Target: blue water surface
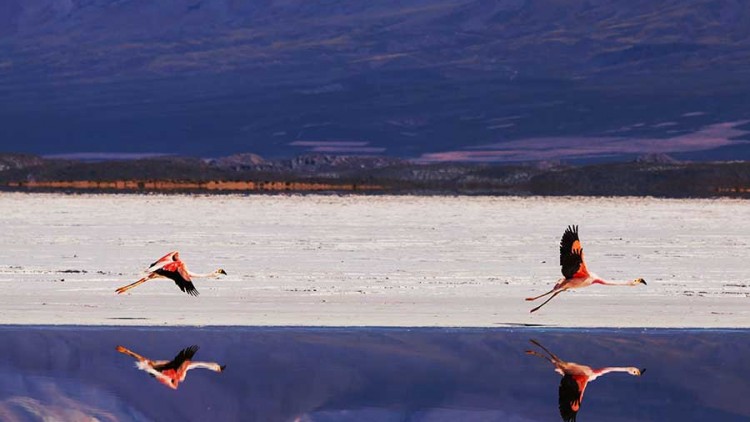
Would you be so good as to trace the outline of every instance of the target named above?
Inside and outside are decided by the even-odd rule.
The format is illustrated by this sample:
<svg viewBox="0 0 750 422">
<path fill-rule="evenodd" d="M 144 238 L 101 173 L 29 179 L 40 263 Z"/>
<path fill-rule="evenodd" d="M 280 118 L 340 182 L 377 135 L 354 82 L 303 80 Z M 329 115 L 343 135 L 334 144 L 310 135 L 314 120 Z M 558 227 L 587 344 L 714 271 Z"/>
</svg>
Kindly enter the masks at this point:
<svg viewBox="0 0 750 422">
<path fill-rule="evenodd" d="M 74 327 L 0 326 L 0 420 L 81 420 L 93 417 L 102 420 L 171 421 L 235 421 L 559 421 L 558 388 L 561 378 L 550 363 L 525 353 L 533 337 L 562 359 L 594 367 L 633 366 L 648 369 L 642 377 L 613 372 L 588 384 L 577 421 L 750 421 L 750 330 L 584 330 L 524 328 L 482 329 L 183 327 Z M 170 360 L 187 346 L 200 346 L 193 359 L 228 365 L 222 373 L 193 368 L 175 391 L 135 367 L 135 359 L 115 351 L 119 344 L 152 360 Z"/>
</svg>

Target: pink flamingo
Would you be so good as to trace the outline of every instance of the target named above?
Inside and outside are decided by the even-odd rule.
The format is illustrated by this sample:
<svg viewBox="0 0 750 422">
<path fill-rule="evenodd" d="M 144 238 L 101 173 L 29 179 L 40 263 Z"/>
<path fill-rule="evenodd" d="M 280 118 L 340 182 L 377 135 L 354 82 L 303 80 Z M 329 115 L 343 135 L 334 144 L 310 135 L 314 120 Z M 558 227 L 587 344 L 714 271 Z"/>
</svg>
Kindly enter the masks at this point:
<svg viewBox="0 0 750 422">
<path fill-rule="evenodd" d="M 197 274 L 190 272 L 184 262 L 180 260 L 178 251 L 172 251 L 155 262 L 151 264 L 147 270 L 148 274 L 139 280 L 131 284 L 118 288 L 115 293 L 121 294 L 149 280 L 157 278 L 168 278 L 174 281 L 175 283 L 182 291 L 197 297 L 199 293 L 192 282 L 192 277 L 205 278 L 213 278 L 228 274 L 222 269 L 218 269 L 211 273 L 205 274 Z"/>
<path fill-rule="evenodd" d="M 584 261 L 584 257 L 582 247 L 578 235 L 578 226 L 568 226 L 562 237 L 560 244 L 560 264 L 564 278 L 560 279 L 556 284 L 553 289 L 546 293 L 535 297 L 526 298 L 526 301 L 532 301 L 551 294 L 552 296 L 540 305 L 532 309 L 530 312 L 535 312 L 551 300 L 560 293 L 567 290 L 587 287 L 593 284 L 599 284 L 613 286 L 633 286 L 641 284 L 647 284 L 643 278 L 638 278 L 634 280 L 626 282 L 613 282 L 607 281 L 594 274 L 589 272 Z"/>
</svg>

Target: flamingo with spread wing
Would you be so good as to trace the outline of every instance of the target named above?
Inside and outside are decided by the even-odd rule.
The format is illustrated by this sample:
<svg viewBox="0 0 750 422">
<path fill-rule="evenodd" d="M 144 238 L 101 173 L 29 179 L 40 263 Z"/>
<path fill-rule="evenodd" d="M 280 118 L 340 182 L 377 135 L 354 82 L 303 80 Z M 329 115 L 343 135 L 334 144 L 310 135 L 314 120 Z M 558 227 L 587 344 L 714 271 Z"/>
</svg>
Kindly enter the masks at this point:
<svg viewBox="0 0 750 422">
<path fill-rule="evenodd" d="M 149 280 L 157 278 L 167 278 L 173 280 L 178 287 L 184 292 L 193 296 L 198 296 L 199 294 L 192 281 L 193 277 L 204 278 L 213 278 L 228 274 L 222 269 L 218 269 L 211 273 L 205 274 L 198 274 L 190 272 L 184 262 L 180 260 L 178 251 L 172 251 L 150 265 L 147 270 L 148 274 L 139 280 L 131 284 L 118 288 L 115 293 L 121 294 Z"/>
<path fill-rule="evenodd" d="M 584 261 L 583 251 L 578 234 L 578 226 L 568 226 L 562 237 L 560 244 L 560 264 L 564 278 L 560 279 L 553 289 L 546 293 L 535 297 L 526 298 L 527 301 L 533 301 L 551 294 L 552 296 L 540 305 L 531 310 L 532 314 L 546 304 L 560 293 L 567 290 L 587 287 L 593 284 L 597 284 L 613 286 L 632 286 L 642 284 L 647 285 L 646 281 L 642 277 L 628 282 L 613 282 L 605 280 L 594 274 L 588 271 L 587 267 Z"/>
</svg>

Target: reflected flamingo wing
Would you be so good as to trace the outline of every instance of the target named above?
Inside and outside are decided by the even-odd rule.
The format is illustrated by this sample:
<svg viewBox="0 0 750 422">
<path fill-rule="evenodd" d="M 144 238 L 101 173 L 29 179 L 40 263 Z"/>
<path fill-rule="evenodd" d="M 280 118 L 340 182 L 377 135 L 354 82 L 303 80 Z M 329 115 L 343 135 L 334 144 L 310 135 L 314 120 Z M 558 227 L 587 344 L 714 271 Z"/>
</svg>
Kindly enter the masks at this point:
<svg viewBox="0 0 750 422">
<path fill-rule="evenodd" d="M 560 415 L 565 422 L 575 421 L 582 402 L 583 396 L 588 380 L 586 376 L 580 375 L 564 375 L 560 382 L 559 391 L 559 402 L 558 400 Z"/>
<path fill-rule="evenodd" d="M 173 389 L 177 389 L 179 380 L 175 375 L 172 370 L 167 370 L 166 373 L 156 370 L 148 371 L 151 376 L 155 378 L 161 383 Z"/>
<path fill-rule="evenodd" d="M 178 370 L 188 361 L 192 359 L 199 348 L 197 345 L 193 345 L 183 349 L 170 361 L 162 365 L 158 365 L 154 367 L 157 371 L 162 372 L 168 370 Z"/>
</svg>

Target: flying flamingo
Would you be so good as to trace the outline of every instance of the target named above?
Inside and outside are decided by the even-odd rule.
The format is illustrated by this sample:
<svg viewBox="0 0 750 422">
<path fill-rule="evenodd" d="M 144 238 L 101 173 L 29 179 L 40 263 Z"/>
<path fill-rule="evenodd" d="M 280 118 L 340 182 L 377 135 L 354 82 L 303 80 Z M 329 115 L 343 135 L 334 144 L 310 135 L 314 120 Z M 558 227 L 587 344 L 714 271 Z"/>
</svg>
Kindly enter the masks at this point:
<svg viewBox="0 0 750 422">
<path fill-rule="evenodd" d="M 139 280 L 131 284 L 118 288 L 115 293 L 121 294 L 149 280 L 157 278 L 168 278 L 174 281 L 182 291 L 197 297 L 199 293 L 192 282 L 192 277 L 214 278 L 220 275 L 227 275 L 223 269 L 218 269 L 211 273 L 205 274 L 196 274 L 189 271 L 184 262 L 180 260 L 178 251 L 172 251 L 155 262 L 151 264 L 147 270 L 148 274 Z"/>
<path fill-rule="evenodd" d="M 585 262 L 582 247 L 578 235 L 578 226 L 568 226 L 562 237 L 560 244 L 560 263 L 564 278 L 560 279 L 551 291 L 535 297 L 526 298 L 527 301 L 532 301 L 551 294 L 553 295 L 543 303 L 530 311 L 533 313 L 542 307 L 560 293 L 567 290 L 587 287 L 593 284 L 597 284 L 617 286 L 632 286 L 640 284 L 647 284 L 643 278 L 638 278 L 628 282 L 613 282 L 607 281 L 588 271 Z"/>
<path fill-rule="evenodd" d="M 576 417 L 582 403 L 584 392 L 588 383 L 603 375 L 613 372 L 625 372 L 635 376 L 641 376 L 646 370 L 645 368 L 641 370 L 635 367 L 608 367 L 595 369 L 588 366 L 570 362 L 565 362 L 552 353 L 538 342 L 532 339 L 531 343 L 541 348 L 548 356 L 532 350 L 527 350 L 525 353 L 543 358 L 553 364 L 556 372 L 563 376 L 560 383 L 558 400 L 560 415 L 565 422 L 576 421 Z"/>
<path fill-rule="evenodd" d="M 208 369 L 215 372 L 223 372 L 226 367 L 214 362 L 207 362 L 191 361 L 199 347 L 194 345 L 180 351 L 171 361 L 162 360 L 154 361 L 146 358 L 122 346 L 117 346 L 116 350 L 121 353 L 131 356 L 137 360 L 136 365 L 137 368 L 146 372 L 163 384 L 173 389 L 177 389 L 180 382 L 184 381 L 189 370 L 197 368 L 201 368 Z"/>
</svg>

